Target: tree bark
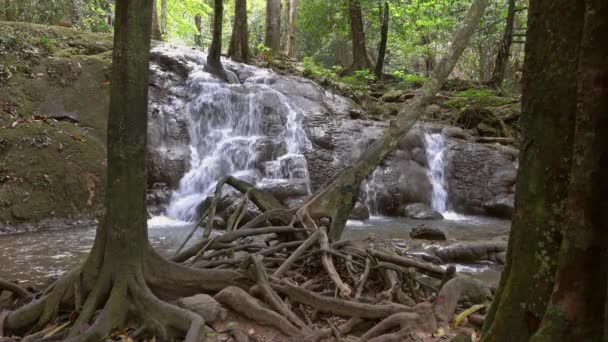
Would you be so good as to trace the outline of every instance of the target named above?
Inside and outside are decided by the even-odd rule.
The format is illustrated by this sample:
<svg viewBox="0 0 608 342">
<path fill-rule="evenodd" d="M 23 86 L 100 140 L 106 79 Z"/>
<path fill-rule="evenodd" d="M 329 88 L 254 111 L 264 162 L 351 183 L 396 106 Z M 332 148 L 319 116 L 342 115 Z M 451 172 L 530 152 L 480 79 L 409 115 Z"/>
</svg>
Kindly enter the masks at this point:
<svg viewBox="0 0 608 342">
<path fill-rule="evenodd" d="M 408 102 L 400 111 L 398 116 L 385 133 L 370 146 L 353 165 L 345 169 L 330 180 L 301 207 L 297 213 L 298 217 L 329 218 L 330 222 L 329 237 L 331 241 L 339 240 L 349 215 L 358 197 L 361 182 L 369 176 L 375 169 L 397 146 L 399 141 L 412 127 L 444 83 L 467 45 L 487 6 L 489 0 L 474 0 L 462 24 L 457 30 L 451 45 L 447 52 L 435 69 L 433 74 L 420 90 L 419 94 Z"/>
<path fill-rule="evenodd" d="M 203 44 L 202 39 L 202 17 L 200 14 L 196 14 L 194 18 L 195 26 L 197 30 L 197 34 L 195 37 L 195 45 L 200 46 L 204 45 Z"/>
<path fill-rule="evenodd" d="M 247 0 L 235 0 L 235 17 L 228 54 L 229 57 L 238 62 L 246 63 L 250 63 L 249 38 L 249 34 L 247 12 Z"/>
<path fill-rule="evenodd" d="M 604 323 L 606 319 L 605 307 L 599 303 L 606 303 L 608 264 L 604 263 L 608 250 L 608 234 L 606 230 L 608 219 L 608 182 L 605 177 L 608 166 L 608 64 L 608 45 L 603 42 L 608 28 L 608 2 L 598 0 L 587 0 L 586 5 L 585 22 L 583 31 L 578 68 L 578 93 L 572 167 L 570 174 L 570 183 L 566 205 L 563 237 L 559 257 L 559 263 L 550 302 L 540 328 L 530 341 L 601 341 L 604 336 Z"/>
<path fill-rule="evenodd" d="M 381 17 L 381 39 L 379 44 L 378 53 L 378 57 L 377 62 L 375 68 L 375 72 L 376 79 L 380 80 L 382 75 L 387 45 L 388 36 L 389 20 L 389 3 L 385 1 L 383 11 Z"/>
<path fill-rule="evenodd" d="M 281 24 L 281 0 L 267 0 L 266 17 L 266 28 L 265 43 L 266 47 L 270 49 L 271 52 L 274 56 L 280 52 L 281 44 L 280 26 Z"/>
<path fill-rule="evenodd" d="M 295 58 L 297 53 L 296 49 L 297 45 L 297 14 L 298 10 L 299 0 L 287 0 L 287 22 L 286 37 L 286 41 L 285 45 L 286 55 L 291 58 Z"/>
<path fill-rule="evenodd" d="M 492 87 L 496 88 L 500 87 L 504 79 L 506 67 L 509 59 L 511 46 L 513 41 L 514 25 L 516 11 L 515 4 L 515 0 L 508 0 L 508 10 L 505 29 L 498 51 L 495 64 L 494 69 L 490 83 Z"/>
<path fill-rule="evenodd" d="M 485 321 L 483 341 L 526 341 L 533 335 L 546 311 L 553 286 L 562 228 L 565 218 L 564 212 L 569 180 L 567 175 L 571 167 L 571 156 L 576 107 L 577 75 L 577 66 L 584 8 L 584 2 L 575 0 L 565 1 L 553 1 L 538 0 L 530 2 L 525 55 L 521 123 L 524 135 L 520 157 L 514 213 L 507 254 L 507 263 L 494 301 Z"/>
<path fill-rule="evenodd" d="M 8 21 L 12 21 L 14 20 L 13 16 L 12 12 L 13 13 L 10 0 L 4 0 L 4 10 L 5 20 Z"/>
<path fill-rule="evenodd" d="M 363 17 L 360 2 L 360 0 L 349 0 L 349 14 L 351 30 L 352 51 L 353 59 L 352 65 L 347 69 L 347 73 L 359 70 L 372 70 L 373 66 L 368 54 L 366 43 L 363 21 Z"/>
<path fill-rule="evenodd" d="M 158 13 L 157 8 L 157 1 L 155 0 L 153 1 L 152 20 L 152 30 L 151 28 L 152 35 L 152 39 L 162 41 L 161 27 L 159 23 Z"/>
<path fill-rule="evenodd" d="M 222 66 L 221 61 L 222 36 L 223 16 L 223 0 L 214 0 L 214 11 L 213 24 L 212 41 L 207 58 L 207 62 L 205 66 L 205 70 L 215 75 L 224 80 L 227 80 L 227 76 Z"/>
</svg>

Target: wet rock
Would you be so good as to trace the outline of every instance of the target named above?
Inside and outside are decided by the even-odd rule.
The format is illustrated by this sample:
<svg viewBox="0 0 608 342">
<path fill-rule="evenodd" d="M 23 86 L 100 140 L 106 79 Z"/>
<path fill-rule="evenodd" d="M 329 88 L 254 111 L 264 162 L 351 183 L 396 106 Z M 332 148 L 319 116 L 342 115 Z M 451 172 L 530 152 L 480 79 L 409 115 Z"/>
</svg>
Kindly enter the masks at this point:
<svg viewBox="0 0 608 342">
<path fill-rule="evenodd" d="M 514 194 L 517 169 L 516 149 L 508 148 L 499 148 L 494 146 L 464 142 L 453 142 L 446 153 L 447 163 L 446 175 L 448 195 L 451 204 L 456 211 L 475 214 L 498 213 L 503 216 L 502 210 L 508 208 L 508 201 L 502 200 L 496 202 L 496 198 L 509 198 Z"/>
<path fill-rule="evenodd" d="M 490 200 L 483 203 L 483 207 L 489 215 L 508 219 L 512 217 L 514 208 L 514 194 L 506 195 L 500 195 Z"/>
<path fill-rule="evenodd" d="M 443 241 L 447 239 L 445 233 L 438 228 L 430 227 L 422 225 L 423 226 L 414 227 L 410 233 L 410 237 L 414 239 L 419 239 L 439 241 Z"/>
<path fill-rule="evenodd" d="M 415 219 L 430 220 L 439 220 L 444 218 L 439 212 L 435 211 L 427 205 L 423 203 L 412 203 L 414 204 L 409 204 L 402 208 L 402 214 L 403 216 Z"/>
<path fill-rule="evenodd" d="M 478 242 L 460 243 L 428 250 L 431 252 L 445 263 L 451 262 L 468 263 L 472 263 L 482 261 L 488 261 L 504 263 L 506 248 L 507 250 L 507 242 L 497 241 L 490 241 L 486 242 Z"/>
<path fill-rule="evenodd" d="M 448 127 L 444 128 L 443 133 L 447 138 L 459 139 L 464 140 L 468 140 L 472 137 L 466 131 L 461 128 L 457 127 Z"/>
<path fill-rule="evenodd" d="M 370 213 L 368 207 L 360 202 L 357 202 L 354 207 L 349 217 L 350 219 L 359 220 L 365 220 L 369 219 L 370 215 Z"/>
<path fill-rule="evenodd" d="M 224 321 L 227 317 L 227 310 L 212 297 L 204 294 L 199 294 L 197 295 L 177 300 L 176 304 L 180 307 L 196 313 L 203 317 L 205 323 L 213 323 L 217 321 Z"/>
</svg>

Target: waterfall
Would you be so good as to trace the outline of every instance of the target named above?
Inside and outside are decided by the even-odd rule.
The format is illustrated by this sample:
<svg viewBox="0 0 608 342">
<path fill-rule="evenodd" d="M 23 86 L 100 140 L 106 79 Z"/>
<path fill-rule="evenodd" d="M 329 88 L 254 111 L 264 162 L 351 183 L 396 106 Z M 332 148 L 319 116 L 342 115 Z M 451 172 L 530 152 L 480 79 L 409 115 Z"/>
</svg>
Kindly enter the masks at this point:
<svg viewBox="0 0 608 342">
<path fill-rule="evenodd" d="M 368 209 L 371 217 L 375 217 L 380 216 L 379 206 L 378 199 L 384 188 L 384 183 L 382 182 L 382 178 L 383 172 L 382 168 L 376 168 L 372 174 L 364 181 L 362 185 L 364 197 L 364 203 Z"/>
<path fill-rule="evenodd" d="M 191 73 L 187 82 L 189 101 L 186 106 L 189 118 L 188 127 L 190 139 L 190 168 L 180 181 L 178 190 L 174 191 L 166 213 L 171 218 L 189 221 L 196 218 L 198 205 L 214 191 L 217 181 L 223 177 L 231 175 L 258 185 L 276 182 L 297 182 L 304 183 L 310 192 L 307 162 L 303 154 L 312 147 L 303 128 L 303 115 L 288 97 L 266 84 L 271 74 L 264 70 L 257 71 L 242 84 L 228 84 L 219 81 L 203 70 L 202 64 Z M 276 116 L 270 117 L 269 111 Z"/>
<path fill-rule="evenodd" d="M 444 172 L 445 170 L 444 159 L 445 145 L 445 141 L 442 133 L 426 133 L 424 135 L 429 169 L 428 173 L 432 188 L 431 205 L 434 210 L 442 213 L 447 212 L 448 206 L 448 199 Z"/>
</svg>

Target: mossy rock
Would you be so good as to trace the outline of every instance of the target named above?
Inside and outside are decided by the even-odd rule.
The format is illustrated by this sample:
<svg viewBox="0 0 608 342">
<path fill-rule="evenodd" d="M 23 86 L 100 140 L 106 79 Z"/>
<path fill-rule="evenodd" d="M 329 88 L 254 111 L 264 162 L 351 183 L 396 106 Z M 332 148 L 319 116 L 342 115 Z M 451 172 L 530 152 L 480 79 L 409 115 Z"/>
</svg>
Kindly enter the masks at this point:
<svg viewBox="0 0 608 342">
<path fill-rule="evenodd" d="M 0 23 L 0 48 L 9 52 L 0 57 L 0 62 L 14 66 L 11 77 L 0 82 L 0 129 L 3 133 L 0 137 L 0 219 L 2 223 L 34 222 L 48 218 L 72 218 L 93 217 L 102 210 L 106 169 L 105 149 L 107 117 L 109 102 L 109 83 L 112 40 L 110 35 L 85 33 L 66 28 L 20 23 Z"/>
<path fill-rule="evenodd" d="M 497 96 L 495 91 L 487 89 L 469 89 L 455 94 L 454 98 L 451 99 L 444 102 L 443 105 L 454 109 L 462 109 L 466 107 L 482 108 L 491 107 L 498 107 L 519 102 L 513 98 Z"/>
</svg>

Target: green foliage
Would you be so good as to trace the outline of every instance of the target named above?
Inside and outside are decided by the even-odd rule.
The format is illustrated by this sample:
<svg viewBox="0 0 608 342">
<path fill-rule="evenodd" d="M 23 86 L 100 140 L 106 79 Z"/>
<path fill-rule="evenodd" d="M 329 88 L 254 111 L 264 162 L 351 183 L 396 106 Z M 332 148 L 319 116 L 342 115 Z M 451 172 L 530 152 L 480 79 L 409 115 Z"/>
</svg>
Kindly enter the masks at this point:
<svg viewBox="0 0 608 342">
<path fill-rule="evenodd" d="M 316 63 L 312 57 L 304 57 L 303 62 L 303 75 L 307 77 L 314 78 L 327 78 L 333 80 L 337 80 L 337 73 L 340 71 L 341 67 L 337 66 L 332 67 L 331 69 L 327 69 L 320 65 Z"/>
<path fill-rule="evenodd" d="M 52 38 L 50 38 L 44 35 L 41 35 L 39 40 L 39 44 L 45 49 L 50 52 L 54 49 L 53 48 L 57 46 L 57 40 Z"/>
<path fill-rule="evenodd" d="M 400 70 L 396 70 L 391 74 L 400 81 L 400 87 L 407 88 L 416 88 L 422 86 L 427 79 L 427 77 L 414 74 L 407 74 Z"/>
<path fill-rule="evenodd" d="M 516 102 L 513 98 L 501 97 L 497 95 L 496 91 L 484 88 L 478 89 L 469 89 L 456 93 L 454 98 L 444 102 L 443 105 L 451 108 L 460 109 L 467 107 L 483 108 L 486 107 L 497 107 Z"/>
<path fill-rule="evenodd" d="M 364 69 L 366 70 L 361 70 L 355 71 L 352 75 L 346 76 L 341 79 L 343 82 L 352 86 L 357 90 L 363 90 L 368 88 L 370 84 L 376 80 L 375 76 L 370 70 Z"/>
</svg>

